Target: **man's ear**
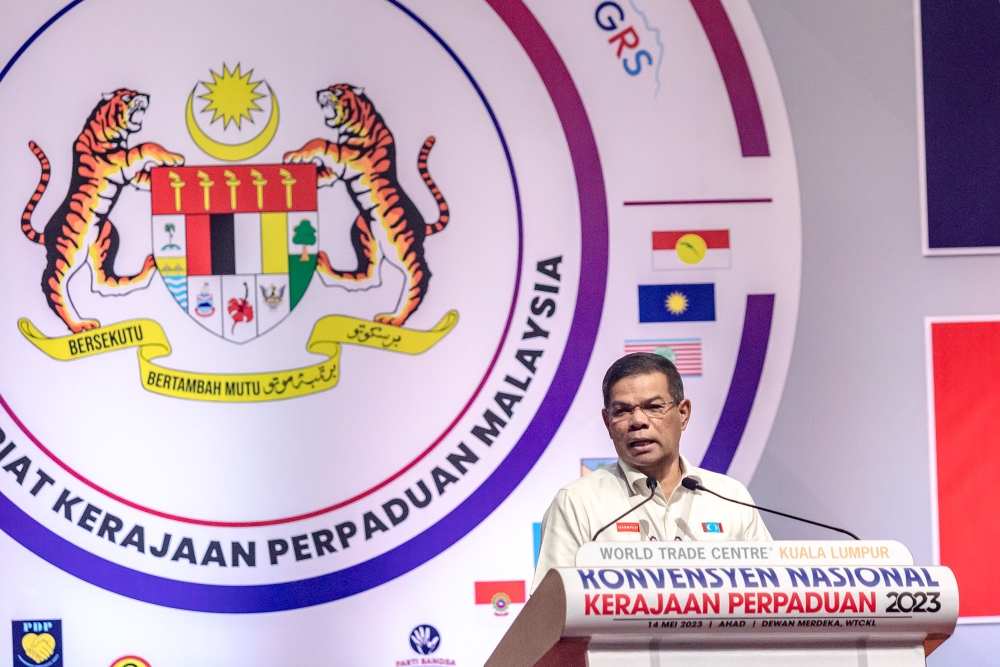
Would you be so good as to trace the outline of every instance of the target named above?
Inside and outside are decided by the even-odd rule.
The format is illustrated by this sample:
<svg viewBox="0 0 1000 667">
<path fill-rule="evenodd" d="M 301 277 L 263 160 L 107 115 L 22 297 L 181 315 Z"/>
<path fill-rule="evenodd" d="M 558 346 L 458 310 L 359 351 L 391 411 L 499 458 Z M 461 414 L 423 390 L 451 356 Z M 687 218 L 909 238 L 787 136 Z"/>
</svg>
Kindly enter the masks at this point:
<svg viewBox="0 0 1000 667">
<path fill-rule="evenodd" d="M 602 418 L 607 430 L 608 430 L 609 436 L 611 435 L 610 419 L 608 410 L 604 407 L 601 411 Z"/>
<path fill-rule="evenodd" d="M 682 420 L 681 427 L 681 431 L 685 430 L 690 418 L 692 406 L 689 399 L 686 398 L 678 404 L 678 410 Z"/>
</svg>

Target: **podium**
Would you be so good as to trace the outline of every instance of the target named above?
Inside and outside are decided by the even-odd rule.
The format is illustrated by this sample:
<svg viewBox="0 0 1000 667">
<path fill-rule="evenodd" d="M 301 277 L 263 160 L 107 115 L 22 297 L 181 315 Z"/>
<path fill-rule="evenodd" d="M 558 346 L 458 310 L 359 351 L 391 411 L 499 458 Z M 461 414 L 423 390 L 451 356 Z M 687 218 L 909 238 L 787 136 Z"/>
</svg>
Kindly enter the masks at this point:
<svg viewBox="0 0 1000 667">
<path fill-rule="evenodd" d="M 746 667 L 816 665 L 826 667 L 915 667 L 954 632 L 958 614 L 958 588 L 953 574 L 948 567 L 916 566 L 906 547 L 894 541 L 687 542 L 595 542 L 583 546 L 576 556 L 576 567 L 550 570 L 486 663 L 486 667 L 644 667 L 740 665 Z"/>
</svg>

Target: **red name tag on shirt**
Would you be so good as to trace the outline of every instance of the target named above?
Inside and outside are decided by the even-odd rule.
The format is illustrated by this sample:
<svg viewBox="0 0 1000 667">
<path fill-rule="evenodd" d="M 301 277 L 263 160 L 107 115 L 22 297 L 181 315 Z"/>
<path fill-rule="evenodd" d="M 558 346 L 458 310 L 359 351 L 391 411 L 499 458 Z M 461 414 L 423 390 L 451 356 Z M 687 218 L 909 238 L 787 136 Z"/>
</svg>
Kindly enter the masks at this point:
<svg viewBox="0 0 1000 667">
<path fill-rule="evenodd" d="M 626 533 L 630 532 L 635 533 L 640 533 L 640 527 L 638 522 L 617 522 L 616 527 L 617 532 L 622 533 Z"/>
</svg>

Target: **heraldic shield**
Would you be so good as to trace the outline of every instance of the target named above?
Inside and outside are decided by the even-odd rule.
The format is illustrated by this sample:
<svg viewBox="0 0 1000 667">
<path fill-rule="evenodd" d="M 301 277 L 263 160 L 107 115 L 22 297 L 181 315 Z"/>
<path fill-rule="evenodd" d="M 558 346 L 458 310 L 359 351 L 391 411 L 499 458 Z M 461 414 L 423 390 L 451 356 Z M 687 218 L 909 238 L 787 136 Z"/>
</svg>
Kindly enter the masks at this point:
<svg viewBox="0 0 1000 667">
<path fill-rule="evenodd" d="M 257 165 L 152 168 L 151 173 L 153 255 L 162 278 L 179 306 L 203 328 L 230 341 L 241 343 L 254 339 L 278 325 L 302 299 L 315 270 L 318 248 L 317 178 L 315 164 L 291 165 Z"/>
</svg>

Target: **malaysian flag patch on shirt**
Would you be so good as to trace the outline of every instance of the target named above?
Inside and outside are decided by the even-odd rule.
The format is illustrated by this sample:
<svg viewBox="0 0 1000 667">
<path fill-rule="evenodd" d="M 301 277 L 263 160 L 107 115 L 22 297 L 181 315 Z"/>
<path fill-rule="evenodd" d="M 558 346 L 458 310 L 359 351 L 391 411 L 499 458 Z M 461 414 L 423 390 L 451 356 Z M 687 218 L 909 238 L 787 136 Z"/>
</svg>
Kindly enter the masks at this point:
<svg viewBox="0 0 1000 667">
<path fill-rule="evenodd" d="M 721 522 L 703 522 L 702 524 L 703 532 L 708 533 L 723 533 L 723 528 Z"/>
</svg>

